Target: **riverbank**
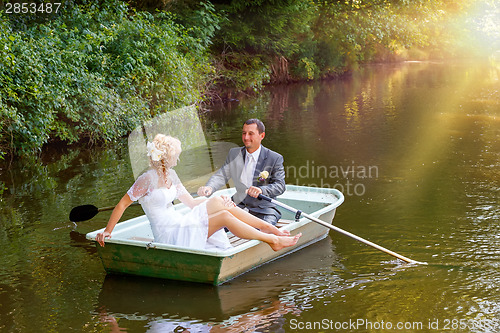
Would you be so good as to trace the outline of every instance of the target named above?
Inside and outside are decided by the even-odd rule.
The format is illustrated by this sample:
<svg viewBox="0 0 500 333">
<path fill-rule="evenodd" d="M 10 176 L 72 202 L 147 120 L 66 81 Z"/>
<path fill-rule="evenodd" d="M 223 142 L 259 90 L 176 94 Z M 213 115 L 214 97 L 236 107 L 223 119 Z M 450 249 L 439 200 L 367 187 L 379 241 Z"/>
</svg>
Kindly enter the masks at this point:
<svg viewBox="0 0 500 333">
<path fill-rule="evenodd" d="M 164 112 L 194 103 L 237 98 L 238 94 L 255 94 L 267 85 L 341 77 L 357 69 L 360 64 L 379 61 L 423 60 L 454 55 L 453 35 L 446 31 L 448 19 L 468 8 L 466 4 L 450 6 L 445 1 L 434 0 L 424 4 L 411 2 L 394 5 L 378 5 L 374 2 L 352 3 L 334 3 L 294 0 L 281 3 L 265 2 L 256 4 L 236 2 L 229 4 L 193 1 L 171 2 L 158 2 L 154 8 L 142 6 L 142 2 L 133 2 L 134 7 L 117 0 L 111 0 L 96 4 L 91 1 L 82 0 L 63 3 L 57 13 L 23 14 L 12 9 L 9 13 L 5 7 L 0 12 L 0 145 L 0 158 L 38 155 L 46 144 L 53 142 L 73 143 L 82 141 L 111 143 L 127 134 L 144 121 Z M 415 20 L 415 12 L 419 12 L 419 19 Z"/>
</svg>

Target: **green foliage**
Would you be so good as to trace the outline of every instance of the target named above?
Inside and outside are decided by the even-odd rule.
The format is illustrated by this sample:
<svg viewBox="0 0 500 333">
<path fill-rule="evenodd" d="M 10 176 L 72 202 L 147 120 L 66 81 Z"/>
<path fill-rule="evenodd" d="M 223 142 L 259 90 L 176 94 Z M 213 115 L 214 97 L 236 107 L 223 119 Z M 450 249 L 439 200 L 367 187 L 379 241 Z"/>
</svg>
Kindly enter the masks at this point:
<svg viewBox="0 0 500 333">
<path fill-rule="evenodd" d="M 69 7 L 70 12 L 46 22 L 20 29 L 5 16 L 0 16 L 0 126 L 0 152 L 14 152 L 22 155 L 34 152 L 51 140 L 61 140 L 72 143 L 84 137 L 99 141 L 112 141 L 127 134 L 144 120 L 165 109 L 170 109 L 194 103 L 200 100 L 203 86 L 212 72 L 205 50 L 210 33 L 194 35 L 190 34 L 196 27 L 185 28 L 176 23 L 172 15 L 167 13 L 151 14 L 146 12 L 130 13 L 127 5 L 119 1 L 111 1 L 99 6 L 91 4 Z M 216 30 L 215 19 L 209 25 Z M 205 19 L 211 15 L 209 11 L 205 13 Z"/>
<path fill-rule="evenodd" d="M 311 59 L 307 57 L 303 57 L 305 58 L 300 59 L 298 66 L 295 67 L 295 71 L 294 72 L 297 76 L 301 77 L 306 78 L 309 80 L 312 80 L 318 77 L 319 71 L 318 67 L 315 62 Z"/>
<path fill-rule="evenodd" d="M 264 1 L 236 0 L 231 2 L 221 1 L 217 8 L 227 13 L 228 20 L 224 22 L 216 37 L 214 52 L 222 54 L 235 53 L 254 55 L 270 67 L 276 57 L 286 57 L 291 80 L 307 80 L 338 75 L 354 68 L 360 63 L 374 61 L 391 61 L 404 59 L 409 56 L 408 50 L 427 50 L 428 54 L 450 43 L 452 36 L 445 34 L 445 19 L 464 8 L 462 3 L 442 0 L 418 0 L 414 1 L 402 0 L 321 1 L 301 0 L 280 0 Z M 226 82 L 243 82 L 241 75 L 250 74 L 251 65 L 241 74 L 238 81 L 234 76 L 226 77 Z M 281 81 L 270 77 L 272 83 Z"/>
<path fill-rule="evenodd" d="M 227 20 L 223 13 L 219 13 L 211 3 L 207 1 L 208 2 L 200 2 L 189 7 L 189 2 L 181 2 L 185 5 L 181 8 L 178 8 L 175 12 L 179 14 L 175 18 L 181 25 L 187 28 L 189 35 L 193 37 L 199 45 L 207 47 L 213 43 L 213 39 L 216 33 L 220 28 L 221 23 L 226 22 Z M 198 45 L 192 45 L 195 47 Z"/>
<path fill-rule="evenodd" d="M 268 83 L 315 79 L 336 76 L 357 67 L 361 62 L 392 61 L 417 57 L 442 56 L 453 53 L 458 37 L 453 31 L 461 30 L 470 39 L 464 39 L 463 48 L 473 45 L 475 50 L 498 48 L 498 6 L 494 0 L 449 1 L 445 0 L 341 0 L 216 0 L 212 3 L 206 0 L 162 1 L 141 0 L 128 2 L 146 11 L 133 10 L 123 1 L 111 0 L 98 3 L 90 0 L 68 0 L 59 14 L 47 16 L 10 16 L 0 13 L 0 159 L 8 152 L 27 154 L 38 151 L 44 144 L 52 140 L 72 142 L 85 138 L 95 141 L 114 141 L 144 121 L 161 112 L 197 102 L 214 88 L 242 91 L 259 89 Z M 484 43 L 475 45 L 471 40 L 474 35 L 484 35 Z M 476 16 L 458 15 L 475 9 Z"/>
<path fill-rule="evenodd" d="M 243 91 L 248 90 L 257 91 L 262 87 L 264 82 L 268 82 L 270 78 L 269 66 L 263 61 L 261 56 L 240 52 L 230 52 L 223 55 L 216 68 L 220 78 L 217 84 L 226 88 L 233 88 L 239 91 Z"/>
<path fill-rule="evenodd" d="M 350 68 L 353 64 L 370 61 L 388 61 L 396 59 L 399 53 L 403 50 L 415 47 L 427 47 L 434 36 L 432 32 L 436 22 L 443 16 L 444 12 L 435 6 L 435 2 L 429 2 L 425 6 L 419 1 L 410 2 L 406 1 L 395 2 L 383 1 L 379 4 L 364 1 L 359 3 L 350 10 L 344 4 L 336 3 L 322 3 L 319 10 L 321 14 L 314 27 L 315 39 L 321 41 L 318 61 L 322 70 L 330 71 L 332 67 L 343 66 Z M 337 54 L 337 57 L 332 57 L 331 54 Z"/>
<path fill-rule="evenodd" d="M 309 26 L 314 17 L 315 11 L 315 6 L 311 1 L 299 0 L 250 1 L 242 0 L 236 0 L 225 6 L 219 7 L 227 13 L 228 20 L 223 24 L 218 36 L 219 42 L 235 51 L 243 50 L 252 53 L 257 53 L 265 55 L 282 55 L 286 57 L 290 57 L 300 50 L 301 37 L 309 34 Z"/>
<path fill-rule="evenodd" d="M 314 18 L 316 6 L 311 1 L 297 0 L 250 1 L 236 0 L 226 4 L 222 4 L 217 7 L 226 14 L 227 20 L 223 21 L 220 30 L 216 33 L 213 51 L 222 55 L 219 59 L 224 63 L 223 69 L 235 68 L 239 71 L 224 71 L 224 86 L 239 89 L 240 85 L 249 82 L 252 88 L 261 86 L 271 80 L 270 73 L 270 64 L 278 57 L 283 56 L 287 59 L 298 62 L 308 56 L 300 54 L 308 48 L 306 44 L 310 41 L 310 25 Z M 257 59 L 253 61 L 249 61 L 253 57 Z"/>
</svg>

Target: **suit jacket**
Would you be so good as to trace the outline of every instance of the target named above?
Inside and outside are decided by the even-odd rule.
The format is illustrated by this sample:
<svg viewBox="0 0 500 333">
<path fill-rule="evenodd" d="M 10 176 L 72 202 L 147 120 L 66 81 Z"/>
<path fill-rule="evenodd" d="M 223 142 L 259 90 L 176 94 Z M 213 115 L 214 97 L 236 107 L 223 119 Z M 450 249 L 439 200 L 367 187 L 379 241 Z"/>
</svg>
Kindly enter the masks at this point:
<svg viewBox="0 0 500 333">
<path fill-rule="evenodd" d="M 211 187 L 214 191 L 222 187 L 232 178 L 237 192 L 233 197 L 233 201 L 241 207 L 247 207 L 251 212 L 265 214 L 272 214 L 280 218 L 281 216 L 275 205 L 267 201 L 251 197 L 245 194 L 247 187 L 241 182 L 240 178 L 245 164 L 246 152 L 246 147 L 232 148 L 229 152 L 224 164 L 208 181 L 206 185 Z M 262 148 L 256 165 L 253 182 L 253 186 L 259 187 L 262 191 L 264 195 L 274 198 L 285 191 L 285 173 L 283 164 L 284 160 L 281 155 L 261 145 Z M 264 180 L 259 180 L 259 176 L 262 171 L 268 171 L 269 177 Z"/>
</svg>

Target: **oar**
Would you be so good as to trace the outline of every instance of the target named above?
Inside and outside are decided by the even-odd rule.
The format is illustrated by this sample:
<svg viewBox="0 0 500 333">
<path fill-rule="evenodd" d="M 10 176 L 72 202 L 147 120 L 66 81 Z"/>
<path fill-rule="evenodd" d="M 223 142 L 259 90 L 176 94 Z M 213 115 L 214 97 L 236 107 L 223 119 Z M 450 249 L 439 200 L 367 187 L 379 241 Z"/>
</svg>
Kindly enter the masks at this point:
<svg viewBox="0 0 500 333">
<path fill-rule="evenodd" d="M 268 201 L 274 204 L 290 211 L 294 213 L 298 216 L 302 215 L 307 218 L 325 227 L 329 228 L 345 235 L 368 245 L 388 254 L 389 254 L 408 263 L 415 264 L 428 264 L 424 262 L 419 262 L 408 258 L 385 248 L 372 242 L 362 238 L 342 229 L 335 226 L 327 223 L 319 219 L 309 215 L 285 204 L 261 194 L 259 194 L 258 198 Z"/>
<path fill-rule="evenodd" d="M 72 222 L 79 222 L 88 220 L 92 218 L 98 214 L 100 212 L 105 211 L 112 210 L 116 207 L 115 206 L 111 206 L 107 207 L 99 208 L 93 205 L 87 204 L 88 205 L 83 205 L 75 207 L 72 209 L 69 215 L 69 220 Z M 134 205 L 138 205 L 138 202 L 135 202 L 130 206 Z"/>
</svg>

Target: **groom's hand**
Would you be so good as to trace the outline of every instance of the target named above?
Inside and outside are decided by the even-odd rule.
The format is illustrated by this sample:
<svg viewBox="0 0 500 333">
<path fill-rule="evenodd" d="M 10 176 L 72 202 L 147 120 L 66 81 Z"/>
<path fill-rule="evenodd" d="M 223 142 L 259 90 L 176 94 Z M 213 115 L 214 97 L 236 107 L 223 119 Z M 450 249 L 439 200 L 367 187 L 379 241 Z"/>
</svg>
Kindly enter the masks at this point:
<svg viewBox="0 0 500 333">
<path fill-rule="evenodd" d="M 247 190 L 247 194 L 252 197 L 257 198 L 259 194 L 262 194 L 262 190 L 258 187 L 252 186 Z"/>
<path fill-rule="evenodd" d="M 198 189 L 197 194 L 200 196 L 210 196 L 212 193 L 212 188 L 208 186 L 202 186 Z"/>
</svg>

